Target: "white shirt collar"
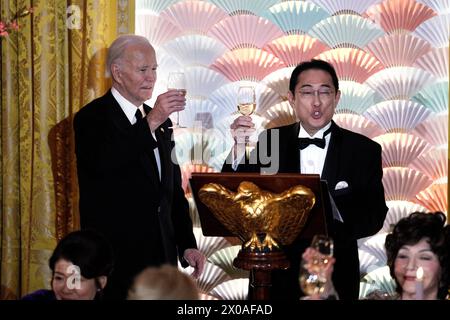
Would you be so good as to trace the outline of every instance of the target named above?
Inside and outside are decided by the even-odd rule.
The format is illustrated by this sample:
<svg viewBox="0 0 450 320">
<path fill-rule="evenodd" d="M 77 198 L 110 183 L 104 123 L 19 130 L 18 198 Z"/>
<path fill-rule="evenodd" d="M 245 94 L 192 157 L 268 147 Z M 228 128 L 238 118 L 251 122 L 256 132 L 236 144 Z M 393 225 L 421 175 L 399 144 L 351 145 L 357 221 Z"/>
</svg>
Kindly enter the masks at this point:
<svg viewBox="0 0 450 320">
<path fill-rule="evenodd" d="M 303 127 L 300 122 L 300 128 L 298 137 L 301 138 L 323 138 L 323 133 L 331 127 L 331 120 L 327 125 L 319 130 L 312 136 L 309 135 L 309 134 Z"/>
<path fill-rule="evenodd" d="M 131 124 L 135 124 L 136 120 L 135 116 L 137 108 L 139 108 L 142 114 L 145 115 L 145 112 L 143 112 L 143 104 L 142 104 L 138 107 L 137 107 L 121 95 L 119 91 L 113 87 L 112 86 L 111 91 L 111 92 L 113 96 L 119 104 L 121 108 L 127 117 Z"/>
</svg>

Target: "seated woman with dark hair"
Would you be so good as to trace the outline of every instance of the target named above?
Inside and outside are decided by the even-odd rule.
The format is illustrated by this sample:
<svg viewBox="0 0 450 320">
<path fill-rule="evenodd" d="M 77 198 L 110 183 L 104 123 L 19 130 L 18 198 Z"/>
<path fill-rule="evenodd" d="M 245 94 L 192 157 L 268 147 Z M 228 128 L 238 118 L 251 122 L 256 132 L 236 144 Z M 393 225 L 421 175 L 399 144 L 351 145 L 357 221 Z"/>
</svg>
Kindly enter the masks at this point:
<svg viewBox="0 0 450 320">
<path fill-rule="evenodd" d="M 387 256 L 387 261 L 391 275 L 394 279 L 397 285 L 396 290 L 402 300 L 412 300 L 416 298 L 416 271 L 420 266 L 423 270 L 423 299 L 428 300 L 445 299 L 449 289 L 450 263 L 449 258 L 450 252 L 450 225 L 445 226 L 446 216 L 441 212 L 432 213 L 428 214 L 419 212 L 415 212 L 410 215 L 400 220 L 395 226 L 393 232 L 386 237 L 385 245 Z"/>
<path fill-rule="evenodd" d="M 107 283 L 107 279 L 111 272 L 113 267 L 113 255 L 112 250 L 107 240 L 102 236 L 94 231 L 86 230 L 71 232 L 59 242 L 49 260 L 49 266 L 52 271 L 51 290 L 42 289 L 34 292 L 23 297 L 22 300 L 94 300 L 101 299 L 103 290 Z"/>
<path fill-rule="evenodd" d="M 421 267 L 423 271 L 423 293 L 419 297 L 424 300 L 432 300 L 445 299 L 448 294 L 450 282 L 450 225 L 445 226 L 446 216 L 441 212 L 429 213 L 415 212 L 400 220 L 396 225 L 392 233 L 386 236 L 385 246 L 387 255 L 387 262 L 391 275 L 396 283 L 397 296 L 390 296 L 382 292 L 376 291 L 368 295 L 365 299 L 380 300 L 398 299 L 405 300 L 413 300 L 418 299 L 416 288 L 416 277 L 418 268 Z M 326 285 L 325 291 L 333 293 L 334 289 L 331 281 L 334 259 L 330 259 L 325 267 Z M 308 248 L 302 257 L 309 262 L 314 261 L 316 253 L 312 248 Z M 321 299 L 328 294 L 323 292 L 320 296 L 310 296 L 310 299 Z"/>
</svg>

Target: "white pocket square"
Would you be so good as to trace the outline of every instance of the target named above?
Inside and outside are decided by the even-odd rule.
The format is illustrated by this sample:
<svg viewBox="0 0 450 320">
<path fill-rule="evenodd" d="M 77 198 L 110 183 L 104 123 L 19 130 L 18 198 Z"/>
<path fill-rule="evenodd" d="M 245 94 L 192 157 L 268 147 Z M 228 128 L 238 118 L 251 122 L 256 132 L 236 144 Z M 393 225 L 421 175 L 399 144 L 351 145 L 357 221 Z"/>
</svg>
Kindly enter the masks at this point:
<svg viewBox="0 0 450 320">
<path fill-rule="evenodd" d="M 335 187 L 335 190 L 340 190 L 348 187 L 348 183 L 345 181 L 341 181 L 337 183 Z"/>
</svg>

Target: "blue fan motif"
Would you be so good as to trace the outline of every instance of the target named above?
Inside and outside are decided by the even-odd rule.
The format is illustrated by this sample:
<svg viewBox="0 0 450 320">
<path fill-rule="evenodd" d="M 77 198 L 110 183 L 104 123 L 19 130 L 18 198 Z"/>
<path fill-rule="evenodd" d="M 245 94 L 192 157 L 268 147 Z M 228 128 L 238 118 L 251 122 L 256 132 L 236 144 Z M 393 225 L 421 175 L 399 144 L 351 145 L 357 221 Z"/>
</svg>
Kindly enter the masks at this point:
<svg viewBox="0 0 450 320">
<path fill-rule="evenodd" d="M 310 2 L 306 1 L 286 1 L 270 7 L 268 11 L 264 13 L 264 16 L 280 27 L 286 34 L 305 34 L 318 22 L 330 16 L 325 10 Z"/>
<path fill-rule="evenodd" d="M 317 23 L 308 33 L 310 35 L 317 38 L 332 48 L 343 47 L 362 48 L 375 39 L 384 35 L 385 33 L 382 28 L 368 19 L 354 15 L 339 15 L 330 17 Z"/>
<path fill-rule="evenodd" d="M 448 90 L 449 86 L 449 81 L 443 81 L 429 85 L 414 95 L 411 99 L 423 105 L 427 108 L 436 113 L 444 112 L 448 112 L 449 96 Z"/>
<path fill-rule="evenodd" d="M 361 114 L 365 112 L 368 108 L 382 100 L 381 96 L 372 89 L 366 85 L 362 84 L 352 81 L 340 81 L 340 86 L 341 96 L 336 111 L 338 113 L 344 113 Z"/>
<path fill-rule="evenodd" d="M 259 1 L 251 0 L 253 1 L 245 0 L 208 0 L 224 10 L 230 15 L 249 14 L 256 15 L 260 15 L 269 8 L 274 5 L 278 3 L 278 0 L 257 0 Z"/>
</svg>

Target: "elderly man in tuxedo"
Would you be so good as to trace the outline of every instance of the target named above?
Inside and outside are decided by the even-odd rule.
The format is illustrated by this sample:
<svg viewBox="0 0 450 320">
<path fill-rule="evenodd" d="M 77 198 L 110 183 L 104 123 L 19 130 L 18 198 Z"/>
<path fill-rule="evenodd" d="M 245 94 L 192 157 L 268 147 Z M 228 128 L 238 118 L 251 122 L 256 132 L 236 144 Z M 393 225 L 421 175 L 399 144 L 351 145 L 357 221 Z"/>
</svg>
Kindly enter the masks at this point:
<svg viewBox="0 0 450 320">
<path fill-rule="evenodd" d="M 170 159 L 174 143 L 172 139 L 172 124 L 169 118 L 170 114 L 184 109 L 185 101 L 184 93 L 178 90 L 170 90 L 158 96 L 153 109 L 143 103 L 151 98 L 157 76 L 157 64 L 155 50 L 146 38 L 135 35 L 125 35 L 116 39 L 109 48 L 106 66 L 112 77 L 112 88 L 103 96 L 89 103 L 76 114 L 74 121 L 78 177 L 80 190 L 80 220 L 82 229 L 94 229 L 104 234 L 112 244 L 115 256 L 115 267 L 105 292 L 107 298 L 124 299 L 135 275 L 148 266 L 156 266 L 168 263 L 176 266 L 178 258 L 184 267 L 189 265 L 194 267 L 194 277 L 199 276 L 204 268 L 205 258 L 197 249 L 190 218 L 188 204 L 181 186 L 180 167 Z"/>
<path fill-rule="evenodd" d="M 331 197 L 339 211 L 329 228 L 329 234 L 334 238 L 336 263 L 333 280 L 340 299 L 358 299 L 360 274 L 357 243 L 357 239 L 373 235 L 381 229 L 388 209 L 385 202 L 382 175 L 381 146 L 367 137 L 341 128 L 332 121 L 333 116 L 340 97 L 338 78 L 332 65 L 322 60 L 311 60 L 299 64 L 293 71 L 290 79 L 288 99 L 299 120 L 297 123 L 264 131 L 260 136 L 258 143 L 248 160 L 243 156 L 245 148 L 243 136 L 248 136 L 256 130 L 250 116 L 240 116 L 232 123 L 231 127 L 236 143 L 221 171 L 255 172 L 320 174 L 321 178 L 327 181 Z M 301 294 L 298 280 L 299 264 L 302 252 L 309 245 L 298 239 L 291 245 L 284 248 L 292 266 L 286 271 L 274 271 L 272 279 L 272 298 L 298 299 Z M 271 152 L 269 163 L 264 159 L 258 159 L 259 154 L 266 155 Z"/>
</svg>

